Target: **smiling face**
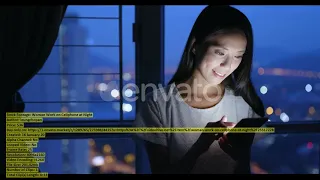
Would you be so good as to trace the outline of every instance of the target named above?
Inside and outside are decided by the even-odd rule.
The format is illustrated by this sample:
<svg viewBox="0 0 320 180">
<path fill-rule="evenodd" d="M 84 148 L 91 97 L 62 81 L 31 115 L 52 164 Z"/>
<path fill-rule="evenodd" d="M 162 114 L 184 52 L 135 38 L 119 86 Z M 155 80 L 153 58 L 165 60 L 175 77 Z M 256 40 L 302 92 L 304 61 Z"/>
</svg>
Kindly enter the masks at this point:
<svg viewBox="0 0 320 180">
<path fill-rule="evenodd" d="M 221 34 L 215 35 L 208 38 L 205 42 L 211 45 L 206 49 L 203 55 L 200 55 L 202 58 L 201 62 L 197 68 L 194 76 L 202 76 L 200 78 L 204 80 L 211 85 L 219 85 L 226 78 L 236 70 L 240 64 L 242 60 L 243 54 L 245 53 L 247 42 L 245 35 L 239 32 L 232 32 L 234 33 Z M 198 52 L 194 52 L 195 54 Z"/>
</svg>

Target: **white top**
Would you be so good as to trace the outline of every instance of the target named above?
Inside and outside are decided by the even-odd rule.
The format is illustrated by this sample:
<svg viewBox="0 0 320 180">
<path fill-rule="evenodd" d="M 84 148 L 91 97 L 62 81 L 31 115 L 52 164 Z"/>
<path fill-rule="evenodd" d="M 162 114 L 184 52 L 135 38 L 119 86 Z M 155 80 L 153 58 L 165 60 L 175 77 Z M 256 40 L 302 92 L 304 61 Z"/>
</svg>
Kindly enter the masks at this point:
<svg viewBox="0 0 320 180">
<path fill-rule="evenodd" d="M 173 85 L 163 88 L 158 89 L 147 95 L 145 101 L 141 106 L 141 108 L 137 115 L 134 123 L 134 127 L 205 127 L 208 122 L 215 122 L 220 120 L 225 115 L 229 122 L 237 122 L 244 118 L 253 117 L 258 117 L 253 111 L 251 107 L 245 102 L 243 98 L 239 96 L 235 96 L 232 90 L 226 89 L 223 97 L 217 105 L 213 107 L 205 109 L 197 109 L 190 106 L 185 102 L 182 99 L 175 85 Z M 178 161 L 189 149 L 196 141 L 201 133 L 142 133 L 136 135 L 142 139 L 154 143 L 169 147 L 170 157 L 171 164 Z M 191 173 L 201 174 L 205 173 L 210 174 L 232 174 L 235 169 L 236 162 L 220 148 L 216 140 L 210 147 L 208 151 L 199 157 Z"/>
</svg>

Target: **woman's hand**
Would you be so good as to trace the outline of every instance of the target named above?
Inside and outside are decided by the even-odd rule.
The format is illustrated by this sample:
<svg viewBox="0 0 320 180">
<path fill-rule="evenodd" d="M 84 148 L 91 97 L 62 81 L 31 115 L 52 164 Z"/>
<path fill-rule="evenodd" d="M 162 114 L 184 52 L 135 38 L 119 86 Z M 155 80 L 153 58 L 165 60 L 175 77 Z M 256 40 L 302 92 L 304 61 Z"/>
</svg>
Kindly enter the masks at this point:
<svg viewBox="0 0 320 180">
<path fill-rule="evenodd" d="M 239 159 L 238 158 L 238 154 L 236 148 L 232 147 L 232 145 L 230 143 L 226 134 L 223 135 L 223 136 L 218 139 L 218 143 L 219 143 L 221 149 L 231 157 L 235 160 Z"/>
<path fill-rule="evenodd" d="M 251 148 L 252 141 L 254 136 L 254 133 L 253 135 L 249 133 L 239 134 L 234 135 L 231 142 L 230 138 L 227 138 L 231 135 L 226 132 L 220 137 L 219 136 L 218 142 L 222 150 L 235 160 L 237 160 L 247 152 L 248 148 Z M 234 124 L 234 125 L 230 127 L 228 128 L 232 128 L 236 125 Z M 236 136 L 236 140 L 235 138 Z"/>
<path fill-rule="evenodd" d="M 216 140 L 217 140 L 225 134 L 226 133 L 213 133 L 203 132 L 200 136 L 196 142 L 193 146 L 193 148 L 197 149 L 198 151 L 202 153 L 208 150 L 212 143 Z M 206 126 L 205 128 L 227 128 L 234 127 L 235 124 L 230 122 L 227 122 L 227 119 L 224 115 L 220 121 L 214 122 L 209 122 Z"/>
</svg>

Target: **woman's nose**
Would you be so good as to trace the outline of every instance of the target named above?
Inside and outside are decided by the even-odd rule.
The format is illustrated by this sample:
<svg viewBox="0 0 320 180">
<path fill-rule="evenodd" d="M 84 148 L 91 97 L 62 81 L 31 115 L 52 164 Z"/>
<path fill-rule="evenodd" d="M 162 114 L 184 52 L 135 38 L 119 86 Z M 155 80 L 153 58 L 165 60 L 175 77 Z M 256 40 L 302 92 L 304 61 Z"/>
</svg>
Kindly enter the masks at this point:
<svg viewBox="0 0 320 180">
<path fill-rule="evenodd" d="M 225 69 L 226 71 L 231 69 L 232 59 L 230 58 L 226 58 L 220 65 L 220 67 Z"/>
</svg>

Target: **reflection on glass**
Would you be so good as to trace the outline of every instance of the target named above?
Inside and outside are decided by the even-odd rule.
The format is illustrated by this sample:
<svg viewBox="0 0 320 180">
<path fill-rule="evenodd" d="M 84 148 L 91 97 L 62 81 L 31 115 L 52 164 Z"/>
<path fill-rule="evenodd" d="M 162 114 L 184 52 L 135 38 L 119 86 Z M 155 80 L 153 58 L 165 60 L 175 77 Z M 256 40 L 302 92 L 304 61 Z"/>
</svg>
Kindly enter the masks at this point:
<svg viewBox="0 0 320 180">
<path fill-rule="evenodd" d="M 127 139 L 122 139 L 110 141 L 104 140 L 95 140 L 91 139 L 89 144 L 90 150 L 89 160 L 91 167 L 91 173 L 94 174 L 135 174 L 135 164 L 134 143 Z"/>
<path fill-rule="evenodd" d="M 111 138 L 106 139 L 92 139 L 48 140 L 41 140 L 35 152 L 46 152 L 46 162 L 40 165 L 42 171 L 54 174 L 66 173 L 71 174 L 136 174 L 135 167 L 136 156 L 144 156 L 141 154 L 136 154 L 135 149 L 135 144 L 133 140 L 129 138 Z M 319 174 L 319 166 L 320 134 L 287 134 L 269 135 L 259 141 L 252 146 L 251 168 L 252 174 Z M 147 166 L 148 162 L 142 162 L 143 166 Z"/>
<path fill-rule="evenodd" d="M 270 135 L 255 144 L 252 149 L 252 160 L 251 167 L 252 173 L 257 174 L 319 174 L 319 166 L 320 138 L 320 134 L 280 134 L 278 135 Z"/>
<path fill-rule="evenodd" d="M 77 103 L 73 102 L 71 103 L 26 103 L 25 106 L 25 112 L 92 112 L 93 114 L 93 118 L 44 118 L 44 121 L 52 120 L 54 121 L 61 120 L 59 121 L 64 121 L 69 120 L 67 121 L 76 120 L 120 120 L 119 102 L 113 102 L 91 103 Z M 133 110 L 125 113 L 134 113 Z"/>
<path fill-rule="evenodd" d="M 99 101 L 110 102 L 119 100 L 119 85 L 118 74 L 111 73 L 109 74 L 91 74 L 77 75 L 71 74 L 67 75 L 55 74 L 46 75 L 40 74 L 36 75 L 30 82 L 25 85 L 21 92 L 24 98 L 23 97 L 24 102 L 48 102 L 53 101 L 57 102 L 62 101 L 71 101 L 84 102 Z M 103 77 L 107 75 L 112 77 L 110 80 L 104 80 Z M 35 85 L 41 85 L 42 88 L 37 90 Z M 35 91 L 37 92 L 37 96 L 34 95 Z M 64 96 L 67 99 L 62 100 Z"/>
<path fill-rule="evenodd" d="M 61 24 L 65 27 L 67 35 L 65 42 L 56 41 L 56 45 L 102 45 L 100 46 L 107 45 L 112 45 L 116 46 L 119 45 L 119 28 L 118 19 L 92 19 L 72 18 L 64 18 Z M 84 36 L 78 39 L 73 39 L 79 35 L 79 34 L 83 34 Z M 77 17 L 79 16 L 75 13 L 71 16 Z M 111 36 L 105 34 L 113 34 Z M 61 37 L 61 34 L 58 35 Z"/>
<path fill-rule="evenodd" d="M 118 17 L 119 6 L 69 6 L 67 10 L 66 17 L 72 16 L 72 18 L 65 18 L 61 25 L 59 35 L 48 59 L 38 74 L 21 89 L 21 93 L 25 102 L 31 102 L 35 104 L 26 104 L 26 111 L 63 112 L 74 112 L 89 111 L 95 114 L 95 119 L 114 120 L 120 120 L 120 106 L 122 106 L 123 112 L 123 118 L 126 120 L 133 120 L 135 116 L 135 101 L 124 101 L 120 105 L 120 73 L 120 53 L 122 53 L 123 75 L 123 96 L 127 98 L 135 98 L 134 88 L 129 85 L 135 83 L 135 45 L 132 41 L 132 24 L 134 21 L 134 6 L 123 6 L 122 27 L 122 51 L 120 51 L 119 42 L 119 19 L 108 19 L 104 17 Z M 42 104 L 34 102 L 49 102 L 54 100 L 55 104 Z M 98 103 L 90 103 L 93 101 L 101 101 Z M 60 103 L 62 101 L 67 103 Z"/>
<path fill-rule="evenodd" d="M 81 74 L 90 73 L 98 73 L 103 74 L 112 73 L 119 73 L 119 51 L 118 47 L 93 47 L 87 46 L 83 47 L 65 46 L 55 46 L 52 50 L 50 55 L 44 66 L 39 73 L 55 73 L 53 74 L 63 73 L 60 71 L 67 71 L 64 73 L 83 73 Z M 60 69 L 62 65 L 64 69 Z"/>
<path fill-rule="evenodd" d="M 40 170 L 43 172 L 47 172 L 50 174 L 135 174 L 135 145 L 132 139 L 125 138 L 114 139 L 75 139 L 53 140 L 40 140 L 38 147 L 34 149 L 34 152 L 46 152 L 46 162 L 40 164 Z"/>
</svg>

